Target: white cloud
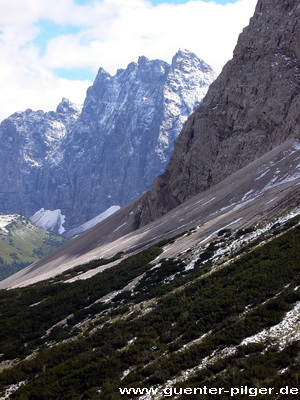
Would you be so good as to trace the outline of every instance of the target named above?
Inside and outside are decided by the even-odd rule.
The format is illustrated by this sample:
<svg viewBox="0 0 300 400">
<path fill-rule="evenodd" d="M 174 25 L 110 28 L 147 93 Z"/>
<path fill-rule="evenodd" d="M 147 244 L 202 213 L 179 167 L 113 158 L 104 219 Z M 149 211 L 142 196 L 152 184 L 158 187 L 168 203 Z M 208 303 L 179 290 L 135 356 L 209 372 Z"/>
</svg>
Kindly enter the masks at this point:
<svg viewBox="0 0 300 400">
<path fill-rule="evenodd" d="M 179 48 L 187 48 L 209 63 L 218 73 L 226 61 L 230 59 L 239 33 L 248 23 L 250 17 L 253 13 L 256 0 L 240 0 L 236 3 L 223 6 L 198 0 L 193 0 L 180 5 L 164 4 L 153 6 L 147 0 L 93 0 L 89 5 L 81 6 L 77 5 L 71 0 L 10 0 L 0 0 L 0 86 L 3 102 L 0 113 L 0 120 L 14 112 L 28 108 L 49 110 L 54 109 L 62 97 L 67 97 L 76 102 L 82 102 L 87 88 L 92 82 L 73 81 L 65 79 L 58 79 L 53 70 L 57 68 L 89 68 L 95 75 L 100 66 L 114 74 L 117 68 L 125 68 L 129 62 L 136 61 L 139 55 L 145 55 L 150 58 L 160 58 L 169 62 Z M 50 40 L 43 55 L 34 42 L 39 33 L 38 21 L 48 19 L 58 24 L 80 26 L 80 31 L 75 34 L 58 35 Z"/>
</svg>

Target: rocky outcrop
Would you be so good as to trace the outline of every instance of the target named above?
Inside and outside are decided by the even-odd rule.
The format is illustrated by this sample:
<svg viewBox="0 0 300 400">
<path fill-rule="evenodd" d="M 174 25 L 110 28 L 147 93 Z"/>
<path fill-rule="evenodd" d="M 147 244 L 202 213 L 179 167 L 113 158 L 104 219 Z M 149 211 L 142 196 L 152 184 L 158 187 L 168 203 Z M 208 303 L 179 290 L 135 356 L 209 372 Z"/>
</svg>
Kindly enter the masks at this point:
<svg viewBox="0 0 300 400">
<path fill-rule="evenodd" d="M 142 225 L 162 215 L 195 194 L 205 190 L 291 137 L 299 138 L 300 134 L 300 14 L 300 7 L 297 0 L 259 0 L 253 17 L 240 36 L 232 60 L 228 62 L 219 76 L 211 86 L 205 98 L 197 110 L 189 118 L 176 142 L 173 155 L 164 173 L 156 179 L 152 188 L 145 196 L 139 217 L 139 224 Z"/>
</svg>

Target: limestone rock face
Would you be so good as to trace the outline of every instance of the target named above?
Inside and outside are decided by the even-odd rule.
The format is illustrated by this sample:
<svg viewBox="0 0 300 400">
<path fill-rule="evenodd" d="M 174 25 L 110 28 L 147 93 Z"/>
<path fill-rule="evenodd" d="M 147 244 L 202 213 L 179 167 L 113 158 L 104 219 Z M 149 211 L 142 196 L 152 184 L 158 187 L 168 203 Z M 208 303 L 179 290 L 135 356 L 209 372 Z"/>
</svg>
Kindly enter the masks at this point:
<svg viewBox="0 0 300 400">
<path fill-rule="evenodd" d="M 81 116 L 76 124 L 70 132 L 63 145 L 64 158 L 61 165 L 67 173 L 67 179 L 70 183 L 65 198 L 65 206 L 72 210 L 64 212 L 67 216 L 71 214 L 72 225 L 77 226 L 114 205 L 124 205 L 150 188 L 155 177 L 163 172 L 173 150 L 173 144 L 186 120 L 199 104 L 206 93 L 209 85 L 216 76 L 210 67 L 192 53 L 181 49 L 173 58 L 171 65 L 161 60 L 150 60 L 145 57 L 140 57 L 137 63 L 130 63 L 126 69 L 121 69 L 113 76 L 100 69 L 93 86 L 89 88 Z"/>
<path fill-rule="evenodd" d="M 22 214 L 29 217 L 41 210 L 59 210 L 65 217 L 64 229 L 68 230 L 80 226 L 113 206 L 123 205 L 150 188 L 155 177 L 163 172 L 173 150 L 173 144 L 188 116 L 197 108 L 215 77 L 213 70 L 194 54 L 186 50 L 179 50 L 170 64 L 160 60 L 150 60 L 142 56 L 137 63 L 130 63 L 126 69 L 120 69 L 113 77 L 101 68 L 93 85 L 88 89 L 84 106 L 80 110 L 64 99 L 55 112 L 31 111 L 16 113 L 1 123 L 0 130 L 0 212 Z"/>
<path fill-rule="evenodd" d="M 231 61 L 226 64 L 216 81 L 211 85 L 205 98 L 197 110 L 190 116 L 176 142 L 171 160 L 163 174 L 156 179 L 153 186 L 144 198 L 139 217 L 139 224 L 144 224 L 162 215 L 187 199 L 217 183 L 281 143 L 291 137 L 300 138 L 300 6 L 298 0 L 259 0 L 249 26 L 241 33 Z"/>
<path fill-rule="evenodd" d="M 81 108 L 64 98 L 55 112 L 32 111 L 28 109 L 24 112 L 17 112 L 2 122 L 0 126 L 0 213 L 18 213 L 26 216 L 30 216 L 41 207 L 41 203 L 51 207 L 55 201 L 54 198 L 59 189 L 49 169 L 50 164 L 61 162 L 62 155 L 57 151 L 63 139 L 80 114 Z"/>
</svg>

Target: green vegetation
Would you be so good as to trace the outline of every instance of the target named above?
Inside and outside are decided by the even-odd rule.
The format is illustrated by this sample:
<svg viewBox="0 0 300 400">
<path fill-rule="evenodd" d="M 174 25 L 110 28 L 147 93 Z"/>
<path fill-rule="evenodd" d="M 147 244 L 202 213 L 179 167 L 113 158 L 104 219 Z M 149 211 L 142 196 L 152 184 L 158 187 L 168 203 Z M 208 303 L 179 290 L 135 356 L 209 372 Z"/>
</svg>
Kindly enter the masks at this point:
<svg viewBox="0 0 300 400">
<path fill-rule="evenodd" d="M 153 246 L 139 253 L 123 259 L 116 266 L 106 270 L 90 279 L 69 284 L 58 282 L 41 283 L 27 288 L 0 292 L 0 311 L 1 315 L 0 336 L 2 359 L 24 358 L 21 362 L 10 368 L 3 370 L 0 379 L 0 389 L 24 380 L 28 382 L 12 395 L 10 399 L 53 400 L 99 399 L 104 400 L 133 398 L 119 393 L 119 387 L 147 387 L 165 384 L 167 380 L 180 376 L 182 371 L 191 369 L 200 365 L 203 359 L 230 347 L 236 350 L 224 357 L 216 357 L 215 361 L 190 375 L 186 380 L 175 385 L 179 387 L 227 387 L 248 385 L 254 387 L 297 387 L 299 383 L 300 344 L 294 341 L 280 351 L 277 343 L 257 343 L 240 346 L 242 340 L 279 323 L 287 312 L 300 300 L 300 227 L 296 226 L 278 237 L 240 257 L 226 266 L 214 269 L 204 260 L 199 260 L 193 270 L 186 270 L 186 266 L 180 259 L 163 259 L 159 267 L 151 263 L 162 251 L 161 246 Z M 215 399 L 216 396 L 195 395 L 193 399 Z M 99 301 L 105 295 L 111 295 L 111 302 Z M 24 357 L 37 350 L 37 354 L 25 360 Z M 135 280 L 132 290 L 126 286 Z M 223 232 L 218 235 L 223 237 L 230 232 Z M 191 398 L 183 394 L 179 399 Z M 77 271 L 87 268 L 81 265 Z M 241 395 L 239 399 L 249 398 Z M 229 398 L 224 395 L 221 400 Z"/>
<path fill-rule="evenodd" d="M 0 339 L 2 346 L 1 352 L 8 358 L 27 356 L 33 349 L 41 344 L 40 338 L 46 334 L 51 327 L 72 314 L 68 322 L 72 325 L 94 313 L 100 312 L 106 309 L 108 305 L 101 303 L 94 303 L 100 298 L 114 291 L 121 289 L 137 276 L 143 273 L 152 267 L 149 262 L 160 254 L 161 248 L 152 247 L 134 256 L 129 257 L 121 262 L 118 266 L 104 271 L 92 280 L 81 281 L 70 284 L 57 283 L 53 284 L 40 283 L 26 288 L 7 291 L 0 291 L 0 306 L 1 312 Z M 69 337 L 69 329 L 65 330 L 65 336 Z M 56 339 L 52 333 L 52 340 Z M 22 346 L 26 342 L 26 347 Z"/>
<path fill-rule="evenodd" d="M 5 228 L 9 231 L 9 233 L 0 235 L 0 280 L 2 280 L 30 264 L 52 252 L 58 247 L 66 243 L 66 239 L 58 235 L 46 231 L 33 225 L 24 217 L 20 217 Z"/>
</svg>

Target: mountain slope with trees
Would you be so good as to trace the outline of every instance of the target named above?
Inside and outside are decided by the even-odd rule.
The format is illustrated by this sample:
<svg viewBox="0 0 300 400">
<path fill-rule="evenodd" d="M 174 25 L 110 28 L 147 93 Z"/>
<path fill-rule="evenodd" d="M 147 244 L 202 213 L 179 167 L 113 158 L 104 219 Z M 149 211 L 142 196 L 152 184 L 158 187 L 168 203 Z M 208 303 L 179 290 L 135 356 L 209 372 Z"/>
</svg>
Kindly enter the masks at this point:
<svg viewBox="0 0 300 400">
<path fill-rule="evenodd" d="M 3 398 L 39 400 L 120 399 L 160 400 L 166 397 L 181 399 L 249 399 L 289 399 L 299 397 L 300 322 L 300 216 L 299 73 L 299 6 L 296 0 L 258 0 L 254 17 L 241 35 L 232 59 L 209 90 L 204 101 L 188 120 L 176 143 L 172 158 L 163 175 L 155 181 L 152 189 L 49 256 L 0 283 L 0 315 L 1 367 L 0 388 Z"/>
</svg>

